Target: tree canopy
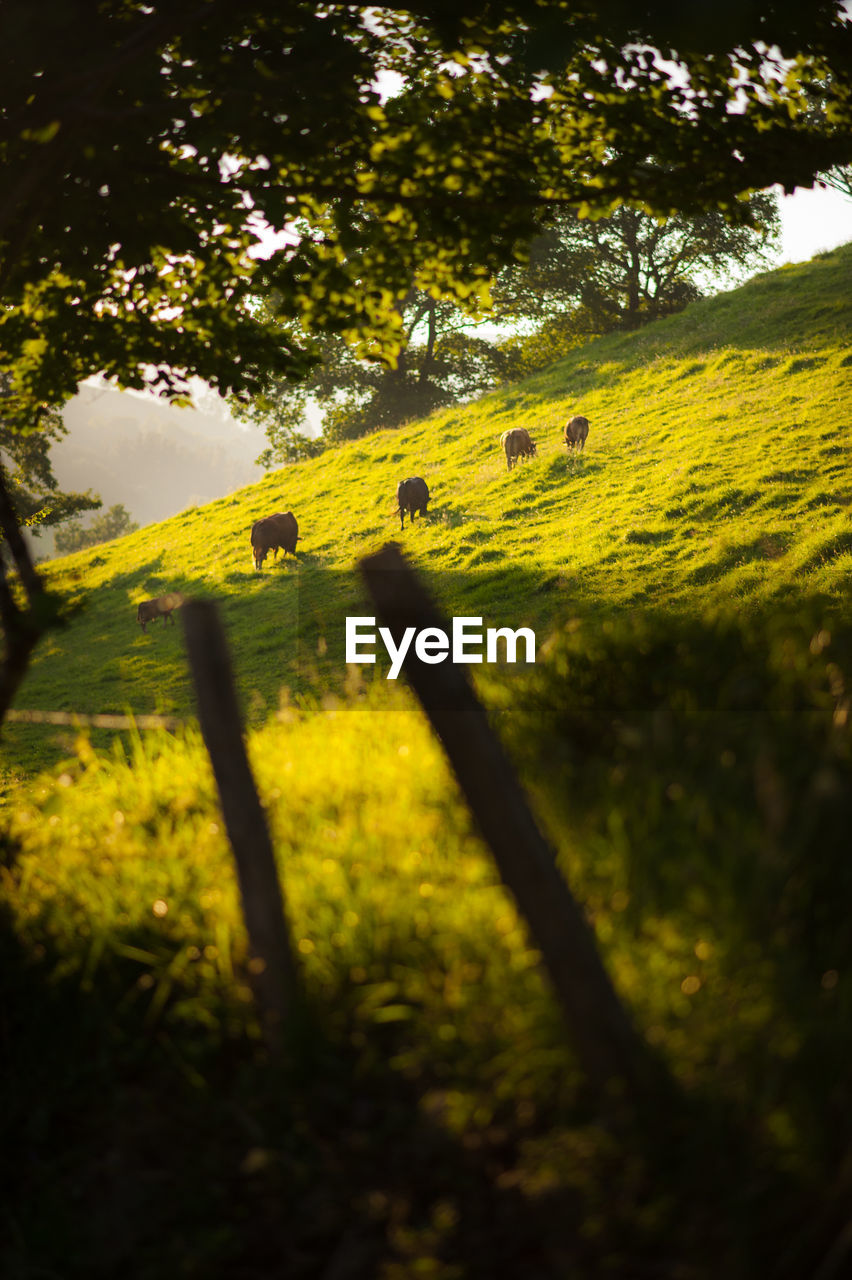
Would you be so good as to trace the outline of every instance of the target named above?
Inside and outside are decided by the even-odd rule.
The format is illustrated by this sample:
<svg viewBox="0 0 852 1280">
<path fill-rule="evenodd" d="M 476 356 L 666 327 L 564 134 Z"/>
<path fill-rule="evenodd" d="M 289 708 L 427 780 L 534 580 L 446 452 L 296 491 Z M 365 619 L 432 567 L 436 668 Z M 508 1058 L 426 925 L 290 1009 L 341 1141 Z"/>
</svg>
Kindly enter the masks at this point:
<svg viewBox="0 0 852 1280">
<path fill-rule="evenodd" d="M 377 335 L 390 344 L 399 330 L 398 300 L 414 285 L 463 299 L 535 232 L 539 210 L 555 203 L 607 211 L 623 199 L 665 214 L 723 205 L 736 214 L 737 196 L 750 188 L 811 183 L 816 172 L 852 160 L 851 29 L 837 3 L 716 4 L 711 14 L 661 0 L 636 6 L 601 0 L 585 8 L 528 0 L 497 6 L 483 0 L 386 6 L 319 5 L 298 0 L 46 0 L 5 0 L 0 48 L 0 153 L 6 180 L 0 204 L 0 290 L 3 357 L 14 373 L 23 425 L 38 407 L 71 394 L 82 376 L 98 371 L 137 386 L 154 370 L 168 395 L 182 395 L 186 370 L 239 395 L 249 395 L 266 371 L 299 377 L 314 355 L 307 345 L 283 343 L 251 304 L 257 293 L 275 290 L 278 311 L 317 330 Z M 272 256 L 248 258 L 264 223 L 287 233 Z"/>
<path fill-rule="evenodd" d="M 112 506 L 106 511 L 92 519 L 85 525 L 78 519 L 68 521 L 64 528 L 57 531 L 55 541 L 57 551 L 61 554 L 68 554 L 77 550 L 103 543 L 137 530 L 140 526 L 132 520 L 124 505 L 119 503 Z"/>
<path fill-rule="evenodd" d="M 59 412 L 53 409 L 43 415 L 41 431 L 25 435 L 11 428 L 2 415 L 8 388 L 8 380 L 0 375 L 0 466 L 6 474 L 6 482 L 18 522 L 37 534 L 41 527 L 52 527 L 81 512 L 97 509 L 101 504 L 100 499 L 91 493 L 62 493 L 59 489 L 50 458 L 50 448 L 66 431 Z"/>
<path fill-rule="evenodd" d="M 358 437 L 384 427 L 392 427 L 483 392 L 501 379 L 508 365 L 497 343 L 478 335 L 470 313 L 446 299 L 438 299 L 414 287 L 398 305 L 400 323 L 399 350 L 393 362 L 363 356 L 363 350 L 340 335 L 324 334 L 315 345 L 320 360 L 301 382 L 273 378 L 262 395 L 256 398 L 245 415 L 266 430 L 270 445 L 258 460 L 267 467 L 313 455 L 331 442 Z M 309 403 L 317 406 L 323 413 L 322 436 L 312 440 L 304 430 Z"/>
<path fill-rule="evenodd" d="M 554 210 L 543 233 L 531 242 L 527 263 L 505 266 L 492 286 L 491 333 L 477 331 L 482 320 L 450 302 L 413 288 L 399 306 L 402 348 L 393 364 L 363 358 L 341 335 L 324 335 L 316 345 L 321 359 L 303 381 L 276 380 L 248 414 L 265 427 L 271 444 L 259 460 L 266 466 L 295 461 L 319 451 L 326 444 L 421 417 L 442 406 L 462 401 L 558 358 L 576 342 L 620 328 L 629 329 L 678 310 L 705 292 L 706 277 L 731 280 L 766 263 L 766 252 L 776 242 L 779 222 L 776 199 L 759 193 L 744 205 L 750 221 L 732 224 L 717 210 L 659 219 L 624 204 L 607 218 L 579 218 L 571 209 Z M 309 402 L 323 410 L 323 435 L 311 441 L 303 430 Z M 519 324 L 521 330 L 506 339 L 494 325 Z"/>
<path fill-rule="evenodd" d="M 530 246 L 529 261 L 522 267 L 509 267 L 500 274 L 495 292 L 495 306 L 500 315 L 547 320 L 562 312 L 568 303 L 585 308 L 592 332 L 604 332 L 616 326 L 630 330 L 681 308 L 702 294 L 702 276 L 732 277 L 766 262 L 765 251 L 776 242 L 779 226 L 777 203 L 772 195 L 760 192 L 743 204 L 749 221 L 731 223 L 717 209 L 656 219 L 625 204 L 604 218 L 581 218 L 571 209 L 556 210 L 543 233 Z"/>
</svg>

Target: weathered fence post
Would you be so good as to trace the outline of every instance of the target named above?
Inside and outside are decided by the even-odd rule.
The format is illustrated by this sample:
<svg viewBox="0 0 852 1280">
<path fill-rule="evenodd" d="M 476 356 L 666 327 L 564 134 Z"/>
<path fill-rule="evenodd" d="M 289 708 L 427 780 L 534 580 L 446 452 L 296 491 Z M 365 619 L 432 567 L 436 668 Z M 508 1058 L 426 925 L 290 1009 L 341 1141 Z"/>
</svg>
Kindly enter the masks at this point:
<svg viewBox="0 0 852 1280">
<path fill-rule="evenodd" d="M 636 1033 L 600 959 L 593 934 L 558 868 L 554 853 L 540 832 L 512 768 L 464 671 L 448 661 L 432 666 L 418 660 L 411 645 L 402 667 L 441 741 L 482 832 L 493 853 L 503 881 L 514 895 L 561 1003 L 581 1065 L 592 1082 L 621 1081 L 636 1100 L 646 1097 L 653 1067 L 644 1042 Z M 447 633 L 450 629 L 395 543 L 391 543 L 359 564 L 381 623 L 389 628 L 397 645 L 406 627 L 438 627 Z"/>
<path fill-rule="evenodd" d="M 268 1045 L 274 1050 L 280 1047 L 282 1025 L 301 1003 L 301 983 L 289 936 L 283 898 L 267 823 L 255 787 L 243 741 L 241 720 L 226 640 L 216 606 L 211 601 L 185 601 L 181 613 L 196 694 L 200 727 L 209 753 L 219 793 L 224 821 L 235 858 L 244 917 L 252 960 L 251 975 Z"/>
</svg>

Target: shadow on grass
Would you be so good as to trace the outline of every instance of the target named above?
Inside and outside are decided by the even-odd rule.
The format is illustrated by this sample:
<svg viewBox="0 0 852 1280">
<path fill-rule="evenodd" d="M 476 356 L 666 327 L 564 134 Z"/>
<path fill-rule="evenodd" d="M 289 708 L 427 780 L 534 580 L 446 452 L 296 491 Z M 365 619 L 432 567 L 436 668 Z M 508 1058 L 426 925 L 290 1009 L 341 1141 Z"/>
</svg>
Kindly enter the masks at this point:
<svg viewBox="0 0 852 1280">
<path fill-rule="evenodd" d="M 830 565 L 838 558 L 852 551 L 852 531 L 843 533 L 839 532 L 828 537 L 801 565 L 801 572 L 808 572 L 826 565 Z"/>
<path fill-rule="evenodd" d="M 534 1091 L 493 1104 L 491 1048 L 484 1044 L 480 1073 L 442 1053 L 405 1070 L 399 1056 L 412 1057 L 400 1023 L 364 1023 L 346 991 L 326 991 L 292 1027 L 282 1060 L 271 1064 L 246 1031 L 245 1005 L 207 998 L 207 1025 L 186 1016 L 187 994 L 177 981 L 154 1015 L 136 963 L 104 957 L 82 983 L 78 975 L 57 977 L 49 947 L 35 960 L 3 917 L 0 921 L 0 983 L 7 1034 L 1 1044 L 6 1096 L 0 1163 L 4 1227 L 0 1254 L 7 1276 L 63 1275 L 64 1280 L 149 1280 L 166 1275 L 269 1278 L 290 1277 L 464 1276 L 476 1280 L 564 1280 L 565 1274 L 602 1274 L 632 1280 L 638 1275 L 702 1274 L 750 1253 L 755 1196 L 716 1195 L 739 1140 L 728 1132 L 724 1151 L 716 1109 L 691 1106 L 681 1117 L 682 1131 L 661 1136 L 663 1125 L 632 1121 L 617 1104 L 608 1118 L 591 1108 L 572 1071 L 552 1083 L 547 1069 Z M 164 948 L 143 929 L 120 936 L 124 948 Z M 707 1216 L 725 1238 L 708 1251 Z M 476 1119 L 477 1096 L 487 1118 Z M 712 1196 L 712 1216 L 700 1207 Z"/>
<path fill-rule="evenodd" d="M 438 523 L 451 529 L 462 528 L 469 523 L 480 521 L 484 518 L 480 513 L 463 511 L 447 506 L 442 507 L 431 507 L 427 512 L 426 519 L 427 523 Z"/>
<path fill-rule="evenodd" d="M 461 1264 L 464 1274 L 515 1280 L 533 1260 L 554 1278 L 563 1260 L 580 1252 L 581 1198 L 569 1184 L 530 1201 L 504 1172 L 514 1164 L 519 1137 L 496 1122 L 454 1134 L 443 1121 L 452 1101 L 444 1080 L 430 1078 L 427 1062 L 419 1084 L 388 1065 L 401 1046 L 397 1027 L 374 1025 L 366 1038 L 334 1009 L 317 1006 L 292 1030 L 282 1062 L 270 1064 L 246 1034 L 245 1005 L 207 997 L 206 1012 L 231 1028 L 217 1033 L 172 1016 L 181 998 L 180 983 L 156 1016 L 139 980 L 143 964 L 104 958 L 88 979 L 52 976 L 57 957 L 45 951 L 34 961 L 3 917 L 0 924 L 4 1016 L 13 1035 L 2 1042 L 5 1091 L 2 1155 L 5 1275 L 146 1278 L 158 1275 L 349 1276 L 372 1280 L 388 1265 L 440 1275 Z M 162 952 L 163 940 L 140 930 L 115 939 L 127 949 Z M 543 1136 L 529 1118 L 520 1128 L 525 1139 Z"/>
<path fill-rule="evenodd" d="M 852 1138 L 852 1083 L 844 1065 L 852 1058 L 852 1019 L 840 976 L 852 968 L 852 946 L 847 907 L 852 888 L 847 832 L 852 824 L 852 739 L 848 690 L 852 685 L 852 629 L 842 607 L 816 596 L 702 620 L 670 612 L 611 619 L 605 632 L 583 626 L 558 638 L 543 665 L 528 673 L 514 700 L 515 714 L 507 724 L 512 747 L 553 828 L 565 833 L 573 881 L 625 971 L 644 975 L 633 988 L 637 1016 L 699 1092 L 708 1088 L 728 1097 L 750 1131 L 775 1145 L 774 1127 L 783 1112 L 789 1125 L 788 1142 L 774 1157 L 806 1187 L 788 1223 L 779 1216 L 774 1228 L 791 1249 L 812 1247 L 806 1206 L 823 1203 L 812 1224 L 814 1235 L 839 1229 L 842 1169 Z M 754 1274 L 776 1274 L 758 1265 Z"/>
<path fill-rule="evenodd" d="M 698 566 L 685 576 L 685 581 L 694 586 L 703 586 L 721 579 L 737 567 L 757 562 L 776 560 L 784 553 L 789 542 L 789 535 L 765 533 L 749 542 L 728 547 L 716 559 Z"/>
</svg>

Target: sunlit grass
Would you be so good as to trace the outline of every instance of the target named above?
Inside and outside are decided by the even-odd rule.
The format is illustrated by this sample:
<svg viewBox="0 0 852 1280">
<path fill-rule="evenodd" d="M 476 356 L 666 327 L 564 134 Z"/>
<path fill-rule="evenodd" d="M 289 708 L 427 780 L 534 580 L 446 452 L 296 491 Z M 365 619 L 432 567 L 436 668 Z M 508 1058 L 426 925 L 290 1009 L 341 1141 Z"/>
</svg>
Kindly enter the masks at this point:
<svg viewBox="0 0 852 1280">
<path fill-rule="evenodd" d="M 345 675 L 338 660 L 313 669 L 317 641 L 342 636 L 343 616 L 364 604 L 353 566 L 359 557 L 395 537 L 430 578 L 448 613 L 459 608 L 469 576 L 511 567 L 523 573 L 497 581 L 482 607 L 493 621 L 527 622 L 545 633 L 564 614 L 645 606 L 697 610 L 730 602 L 754 606 L 790 591 L 845 594 L 850 566 L 848 406 L 852 384 L 848 296 L 851 250 L 843 248 L 803 266 L 785 268 L 634 335 L 613 336 L 585 347 L 528 381 L 394 432 L 381 432 L 273 474 L 227 498 L 46 566 L 47 583 L 83 605 L 67 628 L 44 641 L 18 700 L 20 706 L 90 712 L 127 709 L 191 715 L 192 705 L 179 627 L 141 633 L 134 619 L 137 600 L 171 589 L 214 597 L 221 603 L 246 707 L 255 722 L 278 705 L 282 684 L 296 696 L 340 687 Z M 293 509 L 300 523 L 299 557 L 253 572 L 248 535 L 254 518 L 276 509 Z M 393 506 L 399 477 L 424 474 L 432 494 L 429 517 L 400 533 Z M 498 439 L 507 425 L 527 425 L 538 442 L 539 457 L 507 474 Z M 583 456 L 567 455 L 560 426 L 576 408 L 588 415 L 592 430 Z M 36 735 L 10 728 L 7 756 L 37 762 L 26 746 Z"/>
<path fill-rule="evenodd" d="M 277 850 L 294 944 L 310 997 L 340 1034 L 365 1047 L 372 1025 L 405 1024 L 394 1051 L 399 1067 L 415 1077 L 441 1060 L 454 1061 L 469 1087 L 493 1057 L 518 1051 L 526 1064 L 511 1075 L 533 1071 L 553 1031 L 554 1013 L 543 994 L 537 956 L 475 833 L 436 744 L 419 714 L 402 698 L 395 710 L 341 707 L 307 716 L 292 713 L 250 736 L 250 754 Z M 5 833 L 16 853 L 14 872 L 2 873 L 16 932 L 35 960 L 49 958 L 55 975 L 77 973 L 88 987 L 102 971 L 119 975 L 121 1005 L 134 1008 L 144 1026 L 162 1022 L 174 1032 L 200 1022 L 215 1037 L 257 1032 L 246 982 L 246 954 L 235 881 L 204 746 L 192 731 L 186 736 L 151 735 L 104 759 L 83 740 L 60 774 L 35 781 L 11 814 Z M 494 1106 L 504 1097 L 504 1086 L 494 1081 Z"/>
</svg>

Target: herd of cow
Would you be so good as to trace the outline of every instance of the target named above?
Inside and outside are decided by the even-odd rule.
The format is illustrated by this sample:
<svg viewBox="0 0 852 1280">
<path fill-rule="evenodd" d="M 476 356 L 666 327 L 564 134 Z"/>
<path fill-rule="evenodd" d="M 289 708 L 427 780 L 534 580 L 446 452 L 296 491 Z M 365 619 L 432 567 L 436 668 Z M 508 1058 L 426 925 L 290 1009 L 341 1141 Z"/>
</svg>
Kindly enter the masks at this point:
<svg viewBox="0 0 852 1280">
<path fill-rule="evenodd" d="M 299 536 L 297 520 L 290 511 L 283 513 L 275 513 L 256 521 L 251 528 L 251 543 L 256 570 L 260 570 L 267 555 L 272 550 L 274 560 L 279 549 L 284 553 L 295 554 Z M 403 529 L 406 512 L 412 524 L 416 514 L 425 515 L 430 494 L 424 479 L 415 475 L 399 482 L 397 493 L 398 512 Z M 501 445 L 506 457 L 507 469 L 511 471 L 519 459 L 536 456 L 536 446 L 527 429 L 518 427 L 505 431 L 501 438 Z M 162 615 L 164 623 L 173 622 L 172 613 L 182 602 L 182 597 L 177 593 L 170 594 L 141 602 L 137 611 L 137 620 L 145 633 L 147 623 Z M 588 435 L 589 421 L 583 416 L 572 416 L 563 429 L 564 442 L 567 448 L 582 450 Z"/>
</svg>

